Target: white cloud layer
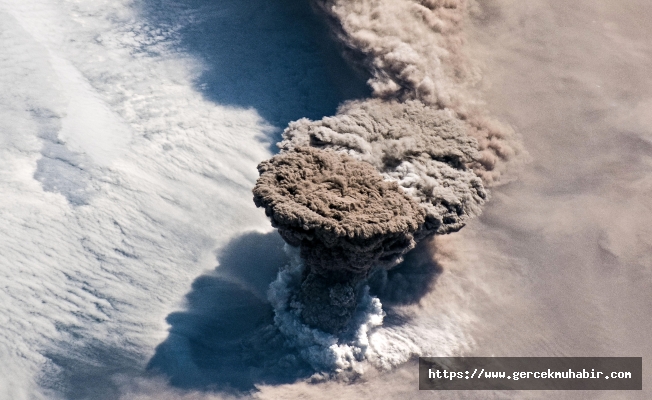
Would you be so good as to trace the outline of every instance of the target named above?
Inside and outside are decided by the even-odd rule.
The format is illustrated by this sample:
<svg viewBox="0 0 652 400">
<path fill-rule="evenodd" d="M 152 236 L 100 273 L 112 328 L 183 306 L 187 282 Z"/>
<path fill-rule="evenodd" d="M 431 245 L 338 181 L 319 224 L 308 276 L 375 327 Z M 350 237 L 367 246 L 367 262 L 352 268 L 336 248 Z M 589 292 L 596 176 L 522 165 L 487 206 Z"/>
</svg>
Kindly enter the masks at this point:
<svg viewBox="0 0 652 400">
<path fill-rule="evenodd" d="M 54 365 L 49 354 L 64 354 L 72 359 L 84 359 L 81 349 L 93 342 L 128 353 L 143 366 L 156 344 L 165 337 L 165 315 L 178 306 L 194 277 L 215 264 L 213 250 L 239 231 L 268 228 L 264 215 L 254 210 L 250 189 L 256 177 L 256 163 L 269 156 L 264 139 L 273 129 L 253 110 L 214 105 L 192 87 L 202 64 L 173 51 L 164 32 L 154 32 L 143 25 L 129 1 L 83 3 L 1 1 L 0 6 L 0 160 L 0 274 L 4 283 L 0 296 L 0 369 L 0 397 L 20 400 L 38 395 L 37 381 L 48 379 L 63 366 Z M 159 54 L 142 54 L 144 44 Z"/>
</svg>

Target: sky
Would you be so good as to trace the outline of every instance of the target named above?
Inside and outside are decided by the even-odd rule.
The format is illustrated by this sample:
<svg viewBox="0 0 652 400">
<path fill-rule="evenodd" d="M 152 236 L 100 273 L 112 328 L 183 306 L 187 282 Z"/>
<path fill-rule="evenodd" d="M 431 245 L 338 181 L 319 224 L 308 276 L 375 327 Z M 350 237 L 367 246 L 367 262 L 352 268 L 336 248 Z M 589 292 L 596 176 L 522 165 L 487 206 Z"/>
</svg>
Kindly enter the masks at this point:
<svg viewBox="0 0 652 400">
<path fill-rule="evenodd" d="M 256 341 L 273 312 L 265 294 L 279 267 L 289 262 L 281 240 L 251 199 L 257 164 L 273 154 L 282 129 L 292 120 L 333 115 L 341 101 L 369 96 L 364 72 L 349 68 L 307 4 L 297 1 L 0 1 L 0 253 L 0 397 L 15 399 L 221 399 L 236 395 L 265 399 L 300 398 L 479 398 L 476 392 L 418 392 L 414 359 L 389 370 L 368 369 L 356 382 L 310 378 L 310 372 L 278 373 L 285 356 L 272 341 Z M 466 53 L 483 76 L 473 89 L 492 115 L 519 133 L 529 161 L 511 170 L 509 179 L 493 189 L 482 214 L 457 233 L 425 242 L 409 261 L 418 267 L 397 276 L 409 285 L 424 278 L 429 283 L 417 300 L 390 306 L 395 324 L 386 324 L 384 334 L 409 339 L 417 352 L 486 356 L 643 356 L 645 381 L 649 380 L 652 295 L 652 59 L 652 5 L 645 1 L 482 0 L 466 27 Z M 556 398 L 648 398 L 644 392 L 555 392 Z M 480 398 L 546 398 L 550 392 L 483 392 Z M 239 364 L 243 354 L 256 358 L 253 369 Z M 435 274 L 418 272 L 423 263 L 438 268 Z M 242 351 L 241 338 L 251 338 Z"/>
</svg>

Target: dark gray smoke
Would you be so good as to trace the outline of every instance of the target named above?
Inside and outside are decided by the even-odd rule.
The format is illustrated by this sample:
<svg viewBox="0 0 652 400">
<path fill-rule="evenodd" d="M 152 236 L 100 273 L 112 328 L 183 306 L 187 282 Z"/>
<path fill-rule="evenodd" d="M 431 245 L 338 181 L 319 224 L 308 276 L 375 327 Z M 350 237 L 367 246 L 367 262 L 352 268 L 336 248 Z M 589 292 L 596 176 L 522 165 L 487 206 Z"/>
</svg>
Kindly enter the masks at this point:
<svg viewBox="0 0 652 400">
<path fill-rule="evenodd" d="M 300 247 L 305 266 L 299 292 L 292 302 L 299 303 L 302 322 L 327 332 L 336 333 L 345 328 L 357 305 L 360 285 L 374 267 L 392 268 L 419 240 L 434 234 L 444 234 L 460 230 L 468 219 L 478 215 L 488 195 L 484 186 L 497 180 L 507 161 L 519 152 L 510 130 L 489 118 L 469 93 L 469 87 L 479 78 L 463 54 L 462 28 L 468 9 L 466 0 L 317 0 L 314 4 L 327 18 L 350 60 L 371 73 L 370 83 L 374 98 L 342 105 L 335 116 L 316 121 L 302 119 L 292 123 L 284 132 L 279 154 L 259 165 L 260 177 L 253 191 L 255 204 L 264 209 L 289 245 Z"/>
</svg>

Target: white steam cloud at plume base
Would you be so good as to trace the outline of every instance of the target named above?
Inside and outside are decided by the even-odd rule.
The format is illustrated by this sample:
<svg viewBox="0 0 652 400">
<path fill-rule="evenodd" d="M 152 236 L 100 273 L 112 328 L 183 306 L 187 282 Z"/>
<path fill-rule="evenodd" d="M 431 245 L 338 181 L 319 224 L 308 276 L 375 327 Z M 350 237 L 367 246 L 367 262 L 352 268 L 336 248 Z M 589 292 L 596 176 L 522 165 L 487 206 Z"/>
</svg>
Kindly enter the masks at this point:
<svg viewBox="0 0 652 400">
<path fill-rule="evenodd" d="M 296 288 L 297 295 L 290 302 L 302 303 L 296 311 L 303 323 L 331 334 L 341 334 L 354 316 L 367 278 L 376 268 L 391 268 L 424 237 L 458 231 L 477 214 L 488 196 L 484 186 L 497 182 L 507 163 L 521 152 L 514 132 L 489 118 L 477 102 L 472 100 L 466 87 L 472 83 L 462 49 L 464 40 L 462 29 L 469 12 L 466 1 L 405 1 L 316 1 L 315 5 L 325 14 L 350 59 L 370 73 L 368 84 L 373 88 L 373 99 L 350 102 L 340 107 L 336 116 L 316 121 L 304 119 L 294 122 L 284 131 L 280 154 L 258 165 L 260 176 L 253 191 L 255 205 L 262 207 L 288 244 L 299 247 L 306 267 Z"/>
<path fill-rule="evenodd" d="M 396 275 L 388 278 L 386 273 L 379 271 L 381 283 L 373 279 L 359 291 L 357 306 L 342 332 L 332 334 L 306 325 L 301 319 L 302 303 L 296 300 L 296 294 L 300 288 L 305 267 L 297 249 L 286 245 L 285 250 L 290 257 L 290 263 L 280 270 L 276 280 L 269 285 L 268 297 L 275 311 L 274 322 L 286 339 L 287 345 L 298 350 L 299 354 L 314 370 L 323 373 L 314 375 L 310 378 L 317 381 L 332 378 L 343 380 L 357 379 L 371 368 L 381 371 L 390 370 L 408 361 L 416 354 L 433 353 L 457 354 L 467 348 L 472 340 L 463 333 L 473 321 L 458 317 L 466 314 L 464 310 L 456 310 L 457 319 L 451 316 L 452 309 L 446 310 L 445 305 L 436 306 L 430 303 L 429 321 L 411 314 L 410 307 L 392 307 L 392 319 L 405 318 L 410 324 L 392 324 L 383 327 L 383 320 L 387 315 L 377 293 L 370 293 L 370 284 L 378 292 L 383 294 L 390 302 L 411 296 L 402 292 L 414 288 L 410 285 L 417 285 L 416 279 L 428 279 L 423 275 L 413 277 Z M 409 261 L 413 264 L 412 269 L 420 263 L 422 271 L 434 268 L 427 251 L 420 251 Z M 423 298 L 423 304 L 434 302 L 430 295 Z M 448 287 L 445 282 L 441 290 L 444 294 L 455 286 Z M 398 292 L 388 296 L 387 287 Z"/>
<path fill-rule="evenodd" d="M 652 56 L 649 1 L 483 0 L 468 4 L 472 15 L 462 27 L 470 59 L 481 62 L 483 80 L 470 62 L 441 64 L 461 66 L 462 85 L 441 86 L 454 93 L 478 82 L 484 94 L 463 99 L 485 99 L 491 115 L 517 128 L 533 161 L 519 172 L 519 180 L 494 190 L 479 218 L 471 218 L 460 232 L 423 240 L 401 265 L 369 278 L 370 295 L 381 300 L 386 316 L 367 336 L 386 361 L 367 360 L 355 366 L 365 371 L 358 380 L 295 378 L 282 382 L 254 373 L 269 360 L 273 378 L 304 358 L 279 342 L 279 364 L 268 354 L 277 341 L 260 334 L 261 323 L 276 328 L 268 291 L 278 269 L 292 263 L 283 252 L 283 241 L 250 201 L 258 164 L 271 156 L 268 148 L 288 122 L 309 116 L 316 128 L 323 114 L 339 120 L 335 107 L 342 100 L 366 96 L 336 96 L 322 62 L 307 39 L 314 26 L 302 31 L 292 1 L 116 1 L 0 0 L 0 245 L 0 326 L 0 398 L 19 399 L 312 399 L 480 398 L 650 399 L 649 387 L 640 392 L 482 392 L 435 393 L 418 391 L 414 360 L 403 362 L 405 354 L 499 356 L 643 356 L 645 381 L 652 370 L 649 311 L 652 307 L 651 155 Z M 469 131 L 488 163 L 500 137 L 484 140 L 475 128 Z M 470 169 L 486 184 L 508 164 L 498 163 L 488 176 L 476 165 Z M 252 385 L 231 395 L 234 383 L 252 371 Z M 242 350 L 241 336 L 257 337 L 259 346 Z M 370 66 L 358 51 L 345 54 L 354 63 Z M 236 368 L 240 358 L 251 358 L 253 370 Z M 431 276 L 433 252 L 442 273 Z M 342 149 L 362 163 L 366 153 Z M 156 360 L 164 375 L 145 369 Z M 335 81 L 350 83 L 335 67 Z M 395 105 L 416 99 L 400 95 Z M 449 106 L 453 120 L 463 111 Z"/>
</svg>

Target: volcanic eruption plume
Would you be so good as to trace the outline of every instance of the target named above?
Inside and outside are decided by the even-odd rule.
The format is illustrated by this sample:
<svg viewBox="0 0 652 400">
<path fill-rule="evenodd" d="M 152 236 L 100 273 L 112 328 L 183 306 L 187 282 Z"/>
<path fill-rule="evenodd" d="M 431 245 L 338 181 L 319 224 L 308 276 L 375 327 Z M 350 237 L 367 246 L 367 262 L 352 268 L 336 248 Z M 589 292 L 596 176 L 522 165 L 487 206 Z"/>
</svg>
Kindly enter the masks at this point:
<svg viewBox="0 0 652 400">
<path fill-rule="evenodd" d="M 372 74 L 368 82 L 373 91 L 373 98 L 343 104 L 335 116 L 316 121 L 301 119 L 290 124 L 284 132 L 279 154 L 258 165 L 260 176 L 253 191 L 255 204 L 263 208 L 288 245 L 299 247 L 304 266 L 297 292 L 290 297 L 303 324 L 335 335 L 345 329 L 358 304 L 361 284 L 374 268 L 391 268 L 419 241 L 433 234 L 444 234 L 460 230 L 468 219 L 478 215 L 487 197 L 485 186 L 497 180 L 507 161 L 519 152 L 511 130 L 492 120 L 469 94 L 468 87 L 478 79 L 462 52 L 464 39 L 461 31 L 469 9 L 466 0 L 318 0 L 314 4 L 326 17 L 347 58 Z"/>
</svg>

